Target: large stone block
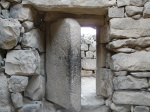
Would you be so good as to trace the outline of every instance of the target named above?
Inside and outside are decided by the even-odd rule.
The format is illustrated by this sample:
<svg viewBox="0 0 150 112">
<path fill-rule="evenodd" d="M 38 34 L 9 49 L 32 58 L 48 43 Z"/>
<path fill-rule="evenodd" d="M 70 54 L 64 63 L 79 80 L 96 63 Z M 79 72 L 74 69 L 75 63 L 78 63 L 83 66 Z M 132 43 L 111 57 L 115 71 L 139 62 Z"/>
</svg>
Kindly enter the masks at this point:
<svg viewBox="0 0 150 112">
<path fill-rule="evenodd" d="M 11 93 L 11 96 L 12 102 L 16 109 L 17 108 L 23 107 L 23 98 L 21 93 L 15 92 L 17 93 Z"/>
<path fill-rule="evenodd" d="M 61 11 L 70 13 L 87 14 L 93 14 L 104 15 L 102 14 L 106 13 L 106 9 L 105 8 L 109 6 L 115 5 L 116 4 L 116 0 L 60 0 L 62 1 L 58 0 L 49 0 L 45 1 L 41 0 L 23 0 L 23 4 L 29 4 L 35 6 L 38 10 L 47 11 Z M 69 11 L 68 9 L 69 7 Z"/>
<path fill-rule="evenodd" d="M 5 49 L 11 49 L 16 46 L 18 42 L 20 39 L 20 30 L 21 26 L 20 22 L 16 19 L 0 19 L 0 30 L 1 28 L 0 35 L 0 48 Z"/>
<path fill-rule="evenodd" d="M 124 17 L 125 13 L 124 12 L 124 8 L 112 7 L 108 9 L 108 14 L 109 18 L 120 18 Z"/>
<path fill-rule="evenodd" d="M 106 63 L 107 53 L 106 44 L 97 44 L 97 49 L 96 53 L 97 57 L 96 55 L 97 59 L 97 64 L 96 62 L 97 67 L 102 67 L 100 68 L 105 67 L 106 67 Z"/>
<path fill-rule="evenodd" d="M 8 88 L 8 81 L 6 77 L 7 76 L 0 76 L 0 110 L 1 112 L 1 107 L 8 106 L 9 106 L 10 102 L 10 94 Z M 3 110 L 3 109 L 2 108 L 2 110 Z M 6 110 L 7 110 L 7 109 L 6 108 Z"/>
<path fill-rule="evenodd" d="M 10 9 L 10 18 L 18 19 L 20 21 L 34 21 L 35 17 L 37 20 L 36 16 L 37 12 L 36 14 L 36 10 L 35 12 L 34 9 L 33 9 L 29 6 L 25 6 L 21 4 L 19 4 L 12 6 Z"/>
<path fill-rule="evenodd" d="M 8 87 L 10 91 L 15 93 L 18 92 L 23 92 L 25 89 L 28 83 L 28 77 L 24 76 L 11 76 L 8 82 L 9 86 L 8 84 Z"/>
<path fill-rule="evenodd" d="M 130 112 L 131 108 L 131 106 L 129 105 L 117 105 L 113 103 L 110 105 L 110 107 L 113 111 L 114 112 Z"/>
<path fill-rule="evenodd" d="M 144 10 L 143 14 L 144 18 L 149 18 L 150 16 L 150 2 L 147 2 L 144 6 Z"/>
<path fill-rule="evenodd" d="M 143 51 L 139 51 L 139 52 L 132 53 L 130 54 L 120 53 L 116 54 L 111 57 L 111 68 L 116 71 L 141 71 L 150 70 L 150 59 L 149 61 L 150 56 L 150 52 Z"/>
<path fill-rule="evenodd" d="M 35 48 L 40 52 L 45 52 L 45 48 L 44 43 L 45 40 L 42 32 L 38 29 L 34 29 L 28 32 L 23 34 L 23 37 L 21 41 L 21 44 L 23 48 Z"/>
<path fill-rule="evenodd" d="M 137 106 L 134 108 L 134 112 L 149 112 L 149 107 L 143 106 Z"/>
<path fill-rule="evenodd" d="M 129 75 L 130 76 L 124 76 L 114 77 L 113 81 L 114 87 L 115 90 L 119 90 L 132 89 L 137 89 L 148 88 L 149 85 L 148 82 L 147 78 L 136 78 Z"/>
<path fill-rule="evenodd" d="M 110 22 L 110 32 L 111 38 L 136 38 L 150 36 L 150 27 L 149 22 L 150 24 L 150 19 L 145 19 L 135 20 L 131 18 L 113 18 L 115 19 L 111 19 Z"/>
<path fill-rule="evenodd" d="M 81 107 L 81 70 L 80 41 L 80 36 L 81 34 L 80 29 L 81 29 L 79 24 L 73 19 L 71 19 L 67 18 L 67 19 L 62 20 L 52 24 L 49 29 L 50 29 L 50 34 L 47 39 L 46 50 L 46 67 L 47 73 L 46 94 L 46 99 L 59 105 L 65 108 L 70 112 L 75 112 L 80 111 Z"/>
<path fill-rule="evenodd" d="M 118 7 L 131 5 L 134 6 L 139 6 L 137 7 L 141 6 L 145 6 L 143 5 L 148 1 L 146 0 L 117 0 L 117 5 Z"/>
<path fill-rule="evenodd" d="M 125 7 L 127 15 L 130 16 L 137 15 L 138 14 L 142 14 L 142 12 L 144 8 L 142 7 L 131 6 L 127 6 Z"/>
<path fill-rule="evenodd" d="M 11 50 L 13 51 L 9 51 L 7 54 L 5 64 L 5 73 L 7 73 L 9 75 L 39 75 L 40 73 L 40 58 L 38 52 L 35 50 Z"/>
<path fill-rule="evenodd" d="M 81 64 L 82 68 L 86 70 L 95 70 L 96 68 L 96 59 L 82 59 Z"/>
<path fill-rule="evenodd" d="M 150 77 L 150 72 L 131 72 L 130 74 L 136 77 Z"/>
<path fill-rule="evenodd" d="M 113 74 L 111 70 L 109 69 L 102 68 L 98 68 L 96 72 L 96 94 L 102 96 L 107 97 L 107 98 L 112 96 L 113 90 Z"/>
<path fill-rule="evenodd" d="M 117 6 L 120 7 L 130 5 L 130 0 L 117 0 Z"/>
<path fill-rule="evenodd" d="M 149 92 L 139 91 L 117 91 L 119 92 L 114 92 L 113 97 L 112 99 L 114 103 L 118 104 L 122 104 L 125 105 L 123 104 L 132 105 L 141 105 L 150 106 L 150 93 Z"/>
<path fill-rule="evenodd" d="M 143 47 L 141 48 L 148 47 L 150 44 L 150 37 L 141 37 L 143 38 L 133 39 L 119 39 L 115 41 L 113 41 L 108 44 L 107 43 L 107 48 L 111 50 L 117 49 L 120 48 L 126 48 L 127 45 L 129 48 L 134 48 L 138 46 L 139 47 Z"/>
<path fill-rule="evenodd" d="M 144 4 L 149 0 L 130 0 L 130 5 L 139 6 L 144 6 Z"/>
<path fill-rule="evenodd" d="M 45 94 L 45 78 L 41 75 L 37 76 L 33 76 L 29 81 L 29 83 L 24 93 L 25 96 L 31 98 L 31 99 L 36 101 L 41 100 L 44 98 Z"/>
</svg>

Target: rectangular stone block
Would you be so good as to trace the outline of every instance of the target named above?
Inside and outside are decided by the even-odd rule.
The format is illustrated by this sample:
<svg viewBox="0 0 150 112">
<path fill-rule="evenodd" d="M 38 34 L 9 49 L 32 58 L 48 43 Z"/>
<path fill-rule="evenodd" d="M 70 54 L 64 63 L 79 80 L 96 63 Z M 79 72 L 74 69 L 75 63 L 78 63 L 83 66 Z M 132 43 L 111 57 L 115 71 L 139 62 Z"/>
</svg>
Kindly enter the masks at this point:
<svg viewBox="0 0 150 112">
<path fill-rule="evenodd" d="M 82 68 L 86 70 L 96 70 L 96 59 L 82 59 L 81 64 Z"/>
<path fill-rule="evenodd" d="M 113 74 L 111 70 L 110 69 L 102 68 L 97 68 L 96 75 L 96 94 L 102 96 L 103 96 L 107 98 L 111 97 L 113 93 Z"/>
<path fill-rule="evenodd" d="M 111 57 L 111 68 L 116 71 L 146 71 L 148 70 L 149 72 L 150 68 L 150 52 L 142 51 L 138 51 L 140 52 L 130 53 L 132 54 L 120 53 L 116 54 Z"/>
<path fill-rule="evenodd" d="M 133 77 L 129 75 L 130 76 L 124 76 L 114 77 L 113 80 L 114 89 L 117 90 L 124 90 L 131 89 L 129 90 L 135 89 L 133 90 L 137 89 L 148 88 L 149 85 L 148 82 L 147 78 L 139 78 Z"/>
<path fill-rule="evenodd" d="M 46 70 L 47 74 L 46 93 L 46 99 L 61 106 L 65 108 L 70 112 L 76 112 L 80 111 L 81 107 L 81 56 L 80 47 L 81 37 L 80 39 L 81 33 L 80 29 L 81 30 L 80 26 L 76 20 L 67 18 L 57 22 L 53 23 L 48 29 L 50 29 L 48 33 L 46 48 Z"/>
<path fill-rule="evenodd" d="M 102 67 L 100 68 L 105 67 L 106 67 L 106 56 L 107 58 L 106 54 L 107 54 L 106 44 L 97 44 L 97 67 Z"/>
<path fill-rule="evenodd" d="M 81 76 L 83 77 L 87 77 L 92 76 L 93 72 L 94 71 L 91 71 L 81 70 Z"/>
<path fill-rule="evenodd" d="M 135 20 L 131 18 L 114 18 L 110 20 L 110 34 L 111 38 L 136 38 L 150 36 L 150 27 L 149 22 L 150 24 L 150 19 L 145 19 Z"/>
<path fill-rule="evenodd" d="M 115 93 L 114 91 L 113 98 L 112 99 L 115 104 L 120 104 L 127 105 L 125 104 L 130 105 L 141 105 L 150 106 L 150 93 L 149 92 L 141 91 L 116 91 Z"/>
<path fill-rule="evenodd" d="M 110 41 L 109 29 L 110 29 L 108 24 L 105 24 L 105 25 L 99 28 L 97 28 L 97 44 L 102 43 L 100 44 L 104 43 L 102 44 L 107 43 Z"/>
<path fill-rule="evenodd" d="M 114 3 L 113 4 L 112 0 L 111 1 L 107 0 L 103 1 L 105 0 L 60 0 L 62 1 L 58 0 L 45 0 L 47 1 L 39 0 L 23 0 L 22 4 L 29 4 L 35 6 L 38 10 L 43 11 L 58 11 L 70 13 L 83 14 L 92 14 L 103 15 L 107 13 L 106 7 L 109 6 L 113 5 Z"/>
<path fill-rule="evenodd" d="M 40 57 L 38 52 L 36 51 L 38 50 L 12 50 L 8 52 L 6 56 L 5 67 L 5 73 L 7 73 L 9 75 L 39 75 L 40 73 Z"/>
<path fill-rule="evenodd" d="M 108 9 L 108 17 L 111 18 L 120 18 L 124 17 L 124 8 L 112 7 Z"/>
</svg>

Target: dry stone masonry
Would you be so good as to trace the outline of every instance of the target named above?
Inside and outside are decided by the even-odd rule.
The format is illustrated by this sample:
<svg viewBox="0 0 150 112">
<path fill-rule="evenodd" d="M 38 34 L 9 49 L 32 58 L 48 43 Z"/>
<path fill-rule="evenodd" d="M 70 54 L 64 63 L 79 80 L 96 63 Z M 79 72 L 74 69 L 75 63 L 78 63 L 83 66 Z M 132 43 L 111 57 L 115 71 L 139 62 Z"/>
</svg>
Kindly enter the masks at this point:
<svg viewBox="0 0 150 112">
<path fill-rule="evenodd" d="M 150 0 L 0 0 L 0 112 L 150 112 L 150 29 Z M 81 73 L 80 61 L 82 64 L 82 76 L 90 76 L 96 72 L 96 94 L 101 97 L 103 102 L 97 109 L 93 110 L 89 107 L 86 111 L 81 104 Z M 93 42 L 89 41 L 91 39 L 80 40 L 80 26 L 89 26 L 97 28 L 97 35 L 93 38 Z M 81 48 L 82 61 L 80 57 L 80 50 Z"/>
<path fill-rule="evenodd" d="M 81 76 L 95 76 L 94 73 L 95 75 L 96 67 L 96 35 L 92 34 L 82 34 L 81 37 L 81 65 L 82 69 L 81 72 Z"/>
</svg>

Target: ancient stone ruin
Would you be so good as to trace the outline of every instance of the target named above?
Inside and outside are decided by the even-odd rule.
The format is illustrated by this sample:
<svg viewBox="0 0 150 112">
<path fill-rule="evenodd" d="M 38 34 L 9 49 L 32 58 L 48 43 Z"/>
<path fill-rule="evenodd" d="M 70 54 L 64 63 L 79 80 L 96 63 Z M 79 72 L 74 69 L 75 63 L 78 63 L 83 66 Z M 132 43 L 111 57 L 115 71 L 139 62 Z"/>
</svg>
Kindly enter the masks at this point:
<svg viewBox="0 0 150 112">
<path fill-rule="evenodd" d="M 150 0 L 0 0 L 0 80 L 0 112 L 150 112 Z M 89 65 L 81 61 L 81 53 L 83 57 L 83 51 L 86 50 L 86 45 L 81 47 L 81 26 L 88 26 L 95 27 L 97 32 L 96 39 L 96 59 L 92 58 L 95 60 L 96 65 L 91 72 L 96 74 L 96 101 L 92 100 L 86 101 L 86 105 L 82 105 L 81 100 L 81 63 L 87 70 Z M 91 54 L 86 53 L 90 57 Z"/>
</svg>

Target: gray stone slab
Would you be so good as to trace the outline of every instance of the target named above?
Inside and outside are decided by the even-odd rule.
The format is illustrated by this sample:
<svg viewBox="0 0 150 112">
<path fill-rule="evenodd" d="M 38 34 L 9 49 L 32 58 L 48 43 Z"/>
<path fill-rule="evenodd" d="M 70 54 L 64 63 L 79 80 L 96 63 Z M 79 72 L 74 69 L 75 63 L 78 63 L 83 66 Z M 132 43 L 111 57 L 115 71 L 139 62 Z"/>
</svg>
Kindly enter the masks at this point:
<svg viewBox="0 0 150 112">
<path fill-rule="evenodd" d="M 110 64 L 112 64 L 111 68 L 116 71 L 143 71 L 150 70 L 150 62 L 149 60 L 150 56 L 150 52 L 142 51 L 138 51 L 140 52 L 137 52 L 129 54 L 124 53 L 120 53 L 113 55 L 111 59 L 112 59 L 111 61 L 112 63 Z"/>
<path fill-rule="evenodd" d="M 110 34 L 111 38 L 135 38 L 146 37 L 150 36 L 150 28 L 149 23 L 150 19 L 145 19 L 135 20 L 131 18 L 114 18 L 110 20 Z"/>
<path fill-rule="evenodd" d="M 113 0 L 60 0 L 62 1 L 58 0 L 45 0 L 47 1 L 39 0 L 23 0 L 22 3 L 23 4 L 27 4 L 35 6 L 38 10 L 43 11 L 61 11 L 69 13 L 86 14 L 93 14 L 102 15 L 106 13 L 106 7 L 114 5 L 116 2 L 116 0 L 115 1 Z"/>
<path fill-rule="evenodd" d="M 111 70 L 110 69 L 102 68 L 97 68 L 96 75 L 96 94 L 104 97 L 109 98 L 112 96 L 113 92 L 113 80 L 112 82 L 113 78 L 113 74 Z"/>
<path fill-rule="evenodd" d="M 80 30 L 80 26 L 75 20 L 67 18 L 67 19 L 62 20 L 52 24 L 50 28 L 50 34 L 48 39 L 47 37 L 46 54 L 46 70 L 47 74 L 46 93 L 46 99 L 59 105 L 65 108 L 70 112 L 76 112 L 80 111 L 81 107 L 81 74 L 80 76 L 81 69 L 81 65 L 80 44 L 80 34 L 81 36 Z"/>
<path fill-rule="evenodd" d="M 149 92 L 141 91 L 116 91 L 115 93 L 114 91 L 113 98 L 112 99 L 115 104 L 122 104 L 125 105 L 123 104 L 132 105 L 130 104 L 135 105 L 139 105 L 150 106 L 150 93 Z"/>
<path fill-rule="evenodd" d="M 115 90 L 119 90 L 132 89 L 139 89 L 146 88 L 150 85 L 148 85 L 148 81 L 147 78 L 139 78 L 133 77 L 129 75 L 128 76 L 124 76 L 114 77 L 113 81 L 114 87 Z"/>
</svg>

